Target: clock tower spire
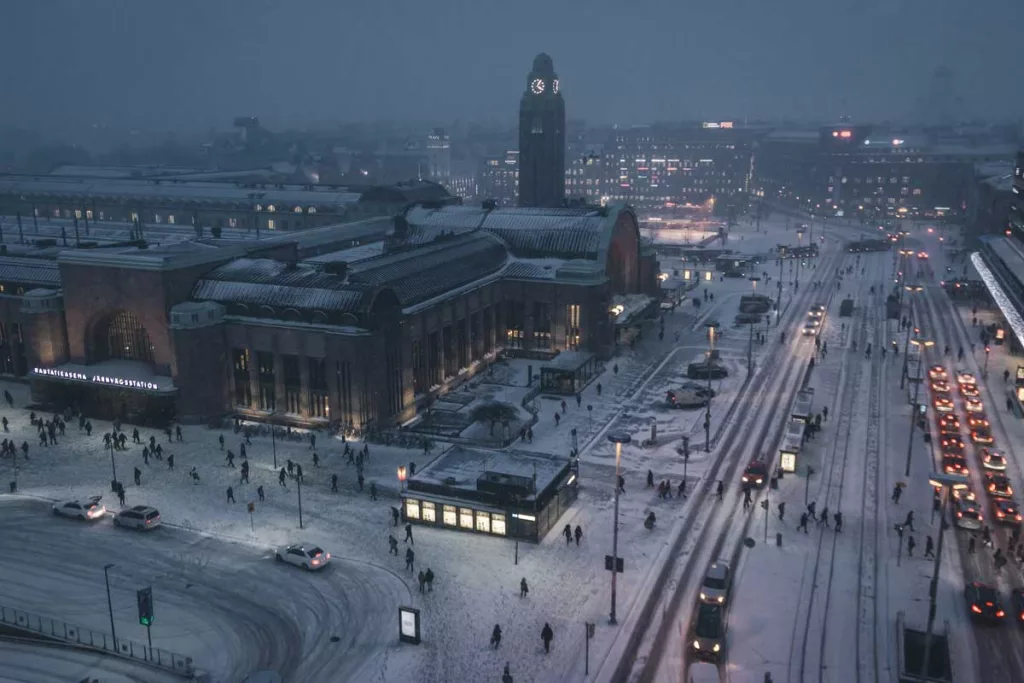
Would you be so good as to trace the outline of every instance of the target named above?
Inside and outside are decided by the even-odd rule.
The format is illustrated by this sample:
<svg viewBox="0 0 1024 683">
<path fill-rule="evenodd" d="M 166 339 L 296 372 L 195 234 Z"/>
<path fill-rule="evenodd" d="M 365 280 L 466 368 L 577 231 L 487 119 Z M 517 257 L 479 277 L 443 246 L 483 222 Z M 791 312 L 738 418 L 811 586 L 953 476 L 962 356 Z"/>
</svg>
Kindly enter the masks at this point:
<svg viewBox="0 0 1024 683">
<path fill-rule="evenodd" d="M 519 205 L 526 207 L 559 207 L 564 205 L 565 195 L 565 108 L 558 78 L 554 70 L 552 60 L 547 54 L 541 53 L 534 59 L 533 66 L 526 79 L 526 87 L 521 98 L 519 120 Z"/>
</svg>

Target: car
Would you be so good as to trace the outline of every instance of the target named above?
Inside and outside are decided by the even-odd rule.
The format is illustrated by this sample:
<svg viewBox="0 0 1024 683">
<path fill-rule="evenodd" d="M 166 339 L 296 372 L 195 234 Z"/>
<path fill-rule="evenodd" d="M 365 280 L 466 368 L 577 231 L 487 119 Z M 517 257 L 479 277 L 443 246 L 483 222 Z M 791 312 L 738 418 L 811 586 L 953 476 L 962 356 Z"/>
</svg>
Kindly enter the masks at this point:
<svg viewBox="0 0 1024 683">
<path fill-rule="evenodd" d="M 814 318 L 819 318 L 823 317 L 826 309 L 825 305 L 821 304 L 814 304 L 808 312 L 808 316 Z"/>
<path fill-rule="evenodd" d="M 920 259 L 927 259 L 929 258 L 929 254 L 927 252 L 923 251 L 919 251 L 916 256 Z"/>
<path fill-rule="evenodd" d="M 966 583 L 965 590 L 965 600 L 972 618 L 1000 621 L 1005 617 L 1005 612 L 1000 603 L 998 592 L 994 587 L 978 582 Z"/>
<path fill-rule="evenodd" d="M 727 561 L 719 559 L 710 566 L 706 574 L 700 590 L 700 601 L 709 603 L 722 604 L 726 602 L 729 591 L 731 579 L 730 565 Z"/>
<path fill-rule="evenodd" d="M 323 569 L 329 564 L 331 555 L 314 544 L 303 543 L 279 547 L 274 556 L 277 561 L 299 566 L 311 571 Z"/>
<path fill-rule="evenodd" d="M 1017 504 L 1014 500 L 1007 498 L 993 498 L 992 501 L 993 520 L 1000 523 L 1016 526 L 1020 526 L 1022 522 L 1022 517 Z"/>
<path fill-rule="evenodd" d="M 985 488 L 991 495 L 1001 497 L 1011 497 L 1013 494 L 1013 490 L 1009 480 L 1004 474 L 996 472 L 989 472 L 985 474 Z"/>
<path fill-rule="evenodd" d="M 159 511 L 153 507 L 142 505 L 123 508 L 114 515 L 113 522 L 115 526 L 119 526 L 142 529 L 154 529 L 161 525 L 161 519 Z"/>
<path fill-rule="evenodd" d="M 959 454 L 963 453 L 965 446 L 962 438 L 958 435 L 945 435 L 941 440 L 940 445 L 941 449 L 944 454 L 948 453 Z"/>
<path fill-rule="evenodd" d="M 968 412 L 975 413 L 984 413 L 984 405 L 982 401 L 978 398 L 968 398 L 965 402 L 965 407 Z"/>
<path fill-rule="evenodd" d="M 1011 591 L 1011 608 L 1014 612 L 1016 621 L 1020 624 L 1024 624 L 1024 589 L 1018 588 Z"/>
<path fill-rule="evenodd" d="M 808 320 L 803 327 L 802 334 L 806 336 L 816 335 L 818 330 L 818 325 L 817 321 L 813 320 Z"/>
<path fill-rule="evenodd" d="M 952 399 L 948 393 L 936 393 L 933 397 L 933 401 L 936 411 L 943 413 L 948 413 L 953 411 L 954 407 Z"/>
<path fill-rule="evenodd" d="M 979 457 L 983 468 L 998 471 L 1004 471 L 1008 468 L 1005 456 L 1001 452 L 982 447 Z"/>
<path fill-rule="evenodd" d="M 946 393 L 950 392 L 951 388 L 948 382 L 944 380 L 933 380 L 931 383 L 931 387 L 932 391 L 940 393 Z"/>
<path fill-rule="evenodd" d="M 695 655 L 699 659 L 715 661 L 722 657 L 725 644 L 725 630 L 724 607 L 718 604 L 702 603 L 698 609 L 694 630 L 695 639 L 692 644 Z"/>
<path fill-rule="evenodd" d="M 987 427 L 979 427 L 971 431 L 971 439 L 974 444 L 983 444 L 990 445 L 994 443 L 994 438 Z"/>
<path fill-rule="evenodd" d="M 960 384 L 959 387 L 960 393 L 965 397 L 969 398 L 973 398 L 978 397 L 980 393 L 975 384 Z"/>
<path fill-rule="evenodd" d="M 976 428 L 981 427 L 990 428 L 990 423 L 986 418 L 975 415 L 970 415 L 967 420 L 968 426 L 972 430 Z"/>
<path fill-rule="evenodd" d="M 943 471 L 947 474 L 959 474 L 967 476 L 969 473 L 965 457 L 961 455 L 949 454 L 944 454 L 942 459 Z"/>
<path fill-rule="evenodd" d="M 957 383 L 961 385 L 966 384 L 976 384 L 976 380 L 975 376 L 971 373 L 966 371 L 958 371 L 956 379 L 957 379 Z"/>
<path fill-rule="evenodd" d="M 742 475 L 741 480 L 743 484 L 752 486 L 758 488 L 762 487 L 766 482 L 768 478 L 768 469 L 766 464 L 761 461 L 753 461 L 747 466 Z"/>
<path fill-rule="evenodd" d="M 948 374 L 945 368 L 941 365 L 934 365 L 929 368 L 929 379 L 936 380 L 940 379 L 944 380 L 948 378 Z"/>
<path fill-rule="evenodd" d="M 973 530 L 982 529 L 984 520 L 980 505 L 975 501 L 961 498 L 954 501 L 955 521 L 956 525 L 961 528 Z"/>
<path fill-rule="evenodd" d="M 52 507 L 53 514 L 73 518 L 84 520 L 94 520 L 102 518 L 106 513 L 106 508 L 99 502 L 103 496 L 94 496 L 85 501 L 71 500 L 55 503 Z"/>
<path fill-rule="evenodd" d="M 958 417 L 953 414 L 945 414 L 940 416 L 938 421 L 940 433 L 960 434 L 959 433 L 961 425 Z"/>
</svg>

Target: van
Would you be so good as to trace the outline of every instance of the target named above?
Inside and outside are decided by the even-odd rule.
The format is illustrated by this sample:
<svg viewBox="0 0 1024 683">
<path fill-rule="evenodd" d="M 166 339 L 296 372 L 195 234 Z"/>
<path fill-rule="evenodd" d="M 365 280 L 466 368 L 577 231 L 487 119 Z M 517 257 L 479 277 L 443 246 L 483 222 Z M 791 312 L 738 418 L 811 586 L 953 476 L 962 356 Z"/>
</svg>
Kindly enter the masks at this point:
<svg viewBox="0 0 1024 683">
<path fill-rule="evenodd" d="M 687 683 L 720 683 L 720 678 L 718 669 L 716 665 L 705 662 L 694 662 L 689 666 Z"/>
</svg>

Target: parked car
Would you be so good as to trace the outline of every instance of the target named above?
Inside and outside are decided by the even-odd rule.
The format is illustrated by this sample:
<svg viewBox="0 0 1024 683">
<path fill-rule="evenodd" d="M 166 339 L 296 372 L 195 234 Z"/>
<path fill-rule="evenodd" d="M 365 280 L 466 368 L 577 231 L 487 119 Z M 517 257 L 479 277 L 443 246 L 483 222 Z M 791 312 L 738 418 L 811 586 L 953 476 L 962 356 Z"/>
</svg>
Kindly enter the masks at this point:
<svg viewBox="0 0 1024 683">
<path fill-rule="evenodd" d="M 131 507 L 123 508 L 113 517 L 113 525 L 147 530 L 154 529 L 161 525 L 161 519 L 159 511 L 153 507 L 141 505 Z"/>
</svg>

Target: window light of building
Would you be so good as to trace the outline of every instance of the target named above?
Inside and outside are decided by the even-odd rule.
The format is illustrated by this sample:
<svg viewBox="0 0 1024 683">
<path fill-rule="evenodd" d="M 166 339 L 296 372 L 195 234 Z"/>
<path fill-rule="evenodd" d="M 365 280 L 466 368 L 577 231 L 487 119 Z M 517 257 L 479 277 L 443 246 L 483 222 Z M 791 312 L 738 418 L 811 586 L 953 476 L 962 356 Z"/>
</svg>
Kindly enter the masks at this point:
<svg viewBox="0 0 1024 683">
<path fill-rule="evenodd" d="M 456 516 L 456 510 L 455 506 L 449 505 L 443 505 L 443 524 L 450 526 L 456 526 L 457 521 Z"/>
<path fill-rule="evenodd" d="M 274 219 L 268 219 L 267 222 L 267 228 L 271 230 L 277 229 L 276 228 L 276 224 Z"/>
<path fill-rule="evenodd" d="M 175 218 L 173 214 L 168 216 L 168 223 L 173 225 L 174 223 L 175 225 Z"/>
<path fill-rule="evenodd" d="M 472 509 L 466 508 L 459 508 L 459 517 L 460 527 L 466 529 L 474 529 L 474 514 Z"/>
<path fill-rule="evenodd" d="M 411 499 L 406 500 L 406 516 L 411 519 L 420 519 L 420 506 L 419 501 Z"/>
<path fill-rule="evenodd" d="M 423 521 L 432 523 L 436 522 L 436 508 L 434 502 L 423 501 L 421 505 L 422 509 L 422 517 Z"/>
<path fill-rule="evenodd" d="M 269 205 L 268 204 L 267 211 L 270 212 L 274 212 L 277 210 L 276 209 L 275 205 L 271 205 L 273 204 Z"/>
</svg>

